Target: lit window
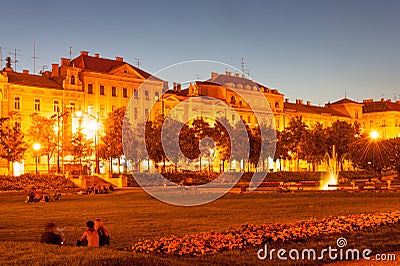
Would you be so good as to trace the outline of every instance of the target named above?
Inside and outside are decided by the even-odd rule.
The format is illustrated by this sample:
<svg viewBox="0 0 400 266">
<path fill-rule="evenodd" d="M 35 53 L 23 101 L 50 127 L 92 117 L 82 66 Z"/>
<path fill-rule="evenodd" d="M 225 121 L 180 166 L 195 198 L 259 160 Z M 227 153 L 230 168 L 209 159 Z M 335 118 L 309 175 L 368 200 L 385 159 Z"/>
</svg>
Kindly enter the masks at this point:
<svg viewBox="0 0 400 266">
<path fill-rule="evenodd" d="M 159 92 L 155 92 L 155 99 L 156 101 L 159 100 Z"/>
<path fill-rule="evenodd" d="M 145 109 L 145 119 L 147 119 L 149 114 L 149 109 Z"/>
<path fill-rule="evenodd" d="M 73 102 L 70 103 L 70 108 L 71 112 L 75 112 L 76 108 L 75 103 Z"/>
<path fill-rule="evenodd" d="M 139 99 L 139 92 L 140 91 L 136 90 L 134 92 L 134 99 Z"/>
<path fill-rule="evenodd" d="M 127 88 L 123 88 L 123 97 L 126 98 L 128 97 L 128 93 Z"/>
<path fill-rule="evenodd" d="M 34 102 L 34 110 L 36 111 L 40 111 L 41 107 L 40 106 L 40 99 L 35 99 Z"/>
<path fill-rule="evenodd" d="M 103 85 L 100 85 L 100 95 L 105 95 L 105 89 Z"/>
<path fill-rule="evenodd" d="M 14 100 L 14 109 L 19 110 L 20 110 L 20 97 L 15 97 Z"/>
<path fill-rule="evenodd" d="M 136 108 L 134 108 L 134 119 L 138 119 L 138 109 Z"/>
<path fill-rule="evenodd" d="M 115 97 L 117 96 L 117 91 L 116 87 L 112 87 L 112 96 Z"/>
<path fill-rule="evenodd" d="M 146 90 L 144 93 L 145 93 L 145 100 L 150 100 L 149 93 L 150 92 Z"/>
<path fill-rule="evenodd" d="M 71 77 L 71 83 L 70 81 L 71 85 L 75 85 L 75 77 L 73 74 Z"/>
<path fill-rule="evenodd" d="M 93 84 L 88 84 L 88 94 L 93 94 Z"/>
<path fill-rule="evenodd" d="M 59 112 L 59 101 L 58 100 L 54 100 L 53 105 L 53 111 L 55 112 Z"/>
</svg>

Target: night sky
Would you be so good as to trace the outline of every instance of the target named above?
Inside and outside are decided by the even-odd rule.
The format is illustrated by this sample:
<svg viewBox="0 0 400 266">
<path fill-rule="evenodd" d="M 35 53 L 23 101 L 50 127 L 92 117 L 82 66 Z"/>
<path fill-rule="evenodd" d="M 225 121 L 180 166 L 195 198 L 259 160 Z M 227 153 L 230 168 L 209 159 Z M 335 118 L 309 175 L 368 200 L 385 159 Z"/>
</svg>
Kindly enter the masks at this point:
<svg viewBox="0 0 400 266">
<path fill-rule="evenodd" d="M 83 49 L 109 58 L 120 56 L 135 65 L 135 58 L 142 58 L 142 68 L 153 73 L 172 64 L 187 60 L 204 59 L 220 61 L 239 68 L 242 56 L 252 79 L 271 87 L 277 88 L 293 101 L 297 98 L 311 101 L 316 105 L 343 98 L 345 94 L 351 99 L 360 100 L 372 97 L 378 100 L 382 97 L 400 100 L 400 1 L 210 1 L 72 1 L 8 1 L 0 4 L 0 45 L 3 59 L 17 48 L 18 57 L 17 70 L 28 69 L 33 73 L 33 46 L 36 41 L 37 72 L 45 65 L 50 68 L 51 63 L 58 63 L 61 57 L 68 57 L 71 45 L 73 58 Z"/>
</svg>

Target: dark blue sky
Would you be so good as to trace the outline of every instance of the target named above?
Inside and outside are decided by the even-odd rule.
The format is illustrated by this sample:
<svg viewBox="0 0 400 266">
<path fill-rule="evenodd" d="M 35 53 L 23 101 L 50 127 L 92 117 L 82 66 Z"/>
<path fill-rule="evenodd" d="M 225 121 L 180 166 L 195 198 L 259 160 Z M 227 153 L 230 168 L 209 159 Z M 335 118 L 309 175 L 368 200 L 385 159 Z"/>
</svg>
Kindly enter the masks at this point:
<svg viewBox="0 0 400 266">
<path fill-rule="evenodd" d="M 348 97 L 357 100 L 385 97 L 400 100 L 400 1 L 198 1 L 72 1 L 18 1 L 1 3 L 0 28 L 0 44 L 4 57 L 15 48 L 21 49 L 17 70 L 28 69 L 33 70 L 33 42 L 37 44 L 37 71 L 43 65 L 59 62 L 59 57 L 69 57 L 69 47 L 72 46 L 73 56 L 78 55 L 81 49 L 107 57 L 121 56 L 134 65 L 136 58 L 143 58 L 142 67 L 153 73 L 167 66 L 184 60 L 205 59 L 221 61 L 240 68 L 240 61 L 243 56 L 253 79 L 263 84 L 277 88 L 292 100 L 297 98 L 311 101 L 315 104 L 322 104 L 342 98 L 346 92 Z"/>
</svg>

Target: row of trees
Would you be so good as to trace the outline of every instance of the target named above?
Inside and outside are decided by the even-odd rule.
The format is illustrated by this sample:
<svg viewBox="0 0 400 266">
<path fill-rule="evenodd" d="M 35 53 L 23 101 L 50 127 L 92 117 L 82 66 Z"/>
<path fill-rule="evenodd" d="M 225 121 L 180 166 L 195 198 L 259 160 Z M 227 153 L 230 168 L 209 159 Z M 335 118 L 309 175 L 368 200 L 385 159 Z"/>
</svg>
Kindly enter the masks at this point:
<svg viewBox="0 0 400 266">
<path fill-rule="evenodd" d="M 264 161 L 269 157 L 276 159 L 301 160 L 308 162 L 310 169 L 315 170 L 318 164 L 327 160 L 327 154 L 332 154 L 332 147 L 335 146 L 338 166 L 342 167 L 344 160 L 351 160 L 355 166 L 379 171 L 386 167 L 396 168 L 400 173 L 400 139 L 382 140 L 372 140 L 368 134 L 362 134 L 359 123 L 351 124 L 344 121 L 337 121 L 327 128 L 319 122 L 309 127 L 301 118 L 292 119 L 283 132 L 276 132 L 273 128 L 264 126 L 252 128 L 229 125 L 228 121 L 216 122 L 214 126 L 200 118 L 196 119 L 189 125 L 170 119 L 165 120 L 161 118 L 143 125 L 131 125 L 125 116 L 126 108 L 120 107 L 109 113 L 104 122 L 104 131 L 95 148 L 92 140 L 87 139 L 79 127 L 75 134 L 62 136 L 63 140 L 60 143 L 57 128 L 57 117 L 46 118 L 35 113 L 31 115 L 32 124 L 28 131 L 26 142 L 22 131 L 13 123 L 13 119 L 0 119 L 0 157 L 8 160 L 11 168 L 12 162 L 20 161 L 23 157 L 25 152 L 36 142 L 41 144 L 41 149 L 37 151 L 38 155 L 46 157 L 49 171 L 51 159 L 57 156 L 58 149 L 62 150 L 64 155 L 71 155 L 74 162 L 82 163 L 82 159 L 90 157 L 97 150 L 98 156 L 103 159 L 120 158 L 124 154 L 137 165 L 144 159 L 150 159 L 157 163 L 166 162 L 167 154 L 169 160 L 177 166 L 183 160 L 196 160 L 200 155 L 224 161 L 229 158 L 237 160 L 246 159 L 248 164 L 265 169 Z M 173 140 L 180 145 L 161 145 Z M 62 142 L 64 146 L 58 147 Z"/>
</svg>

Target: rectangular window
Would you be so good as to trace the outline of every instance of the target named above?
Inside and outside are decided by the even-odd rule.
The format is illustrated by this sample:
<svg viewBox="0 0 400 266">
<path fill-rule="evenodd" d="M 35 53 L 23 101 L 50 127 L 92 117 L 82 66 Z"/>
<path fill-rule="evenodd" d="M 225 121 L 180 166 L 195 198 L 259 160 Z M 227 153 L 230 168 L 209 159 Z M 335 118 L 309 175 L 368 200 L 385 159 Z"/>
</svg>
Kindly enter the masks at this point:
<svg viewBox="0 0 400 266">
<path fill-rule="evenodd" d="M 102 85 L 100 85 L 100 95 L 105 95 L 105 87 Z"/>
<path fill-rule="evenodd" d="M 88 91 L 87 89 L 88 94 L 93 94 L 93 84 L 88 84 Z"/>
<path fill-rule="evenodd" d="M 93 105 L 89 105 L 88 108 L 88 113 L 92 115 L 94 114 L 94 110 Z"/>
<path fill-rule="evenodd" d="M 105 109 L 104 105 L 100 105 L 100 116 L 103 117 L 104 117 L 105 113 Z"/>
<path fill-rule="evenodd" d="M 147 121 L 149 113 L 149 109 L 145 109 L 145 118 Z"/>
<path fill-rule="evenodd" d="M 252 117 L 248 116 L 248 121 L 249 125 L 251 122 L 251 118 Z"/>
<path fill-rule="evenodd" d="M 115 97 L 117 96 L 117 91 L 116 87 L 112 87 L 112 96 Z"/>
<path fill-rule="evenodd" d="M 58 100 L 54 100 L 53 103 L 53 111 L 55 112 L 59 112 L 59 101 Z"/>
<path fill-rule="evenodd" d="M 14 109 L 19 110 L 20 110 L 20 97 L 15 97 L 14 100 Z"/>
<path fill-rule="evenodd" d="M 75 112 L 76 108 L 75 103 L 73 102 L 70 103 L 70 108 L 71 112 Z"/>
<path fill-rule="evenodd" d="M 138 119 L 138 110 L 135 106 L 134 111 L 134 119 Z"/>
<path fill-rule="evenodd" d="M 145 93 L 145 100 L 150 100 L 149 93 L 150 92 L 146 90 L 144 93 Z"/>
<path fill-rule="evenodd" d="M 35 99 L 34 102 L 34 110 L 36 111 L 40 111 L 41 108 L 40 103 L 40 99 Z"/>
<path fill-rule="evenodd" d="M 139 92 L 140 91 L 136 90 L 134 92 L 134 99 L 139 99 Z"/>
<path fill-rule="evenodd" d="M 127 88 L 123 88 L 123 97 L 125 98 L 129 97 L 128 96 Z"/>
<path fill-rule="evenodd" d="M 232 122 L 235 123 L 235 116 L 236 115 L 232 114 Z"/>
<path fill-rule="evenodd" d="M 159 92 L 155 92 L 155 100 L 158 101 L 159 99 Z"/>
<path fill-rule="evenodd" d="M 113 105 L 111 109 L 112 109 L 113 112 L 115 110 L 115 106 Z"/>
</svg>

